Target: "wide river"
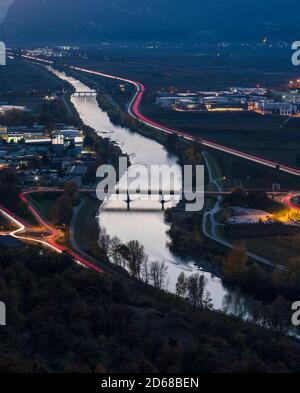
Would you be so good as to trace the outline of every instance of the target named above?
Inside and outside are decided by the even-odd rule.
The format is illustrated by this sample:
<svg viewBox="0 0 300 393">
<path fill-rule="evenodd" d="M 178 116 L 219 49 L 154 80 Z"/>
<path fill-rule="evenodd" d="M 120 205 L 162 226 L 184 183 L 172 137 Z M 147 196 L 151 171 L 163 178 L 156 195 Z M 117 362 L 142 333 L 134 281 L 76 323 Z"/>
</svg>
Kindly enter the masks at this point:
<svg viewBox="0 0 300 393">
<path fill-rule="evenodd" d="M 127 212 L 125 202 L 108 201 L 102 205 L 99 215 L 99 225 L 106 230 L 110 236 L 117 236 L 124 243 L 133 240 L 138 240 L 144 247 L 150 261 L 165 261 L 168 267 L 168 290 L 173 292 L 179 274 L 183 271 L 188 275 L 198 272 L 205 275 L 208 281 L 207 289 L 210 293 L 214 308 L 238 315 L 241 315 L 248 312 L 249 301 L 246 297 L 223 286 L 221 279 L 212 274 L 207 263 L 196 263 L 192 260 L 184 260 L 172 254 L 168 246 L 170 240 L 167 234 L 169 227 L 165 222 L 163 212 L 159 210 L 159 203 L 141 201 L 133 202 L 131 211 Z M 95 97 L 76 97 L 72 96 L 72 102 L 85 125 L 94 129 L 96 133 L 102 137 L 106 137 L 120 146 L 123 152 L 129 155 L 132 164 L 141 164 L 147 167 L 154 165 L 162 165 L 175 166 L 175 188 L 180 189 L 181 181 L 181 170 L 177 163 L 177 158 L 168 154 L 164 147 L 157 142 L 130 131 L 129 129 L 112 124 L 107 114 L 99 106 Z M 91 89 L 79 81 L 60 72 L 50 69 L 61 79 L 68 82 L 78 91 L 88 91 Z"/>
</svg>

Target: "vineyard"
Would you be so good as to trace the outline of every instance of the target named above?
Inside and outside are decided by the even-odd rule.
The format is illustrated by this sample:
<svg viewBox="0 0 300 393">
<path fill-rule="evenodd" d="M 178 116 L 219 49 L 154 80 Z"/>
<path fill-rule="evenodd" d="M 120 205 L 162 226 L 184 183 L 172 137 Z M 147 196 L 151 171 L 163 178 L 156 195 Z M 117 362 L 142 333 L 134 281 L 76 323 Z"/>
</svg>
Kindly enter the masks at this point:
<svg viewBox="0 0 300 393">
<path fill-rule="evenodd" d="M 295 234 L 300 233 L 300 227 L 295 226 L 291 225 L 287 225 L 280 223 L 273 223 L 238 224 L 233 225 L 229 224 L 225 225 L 224 230 L 225 237 L 231 240 L 240 240 L 262 238 L 266 238 L 282 236 L 290 236 Z"/>
<path fill-rule="evenodd" d="M 280 184 L 282 190 L 300 190 L 300 177 L 284 173 L 272 168 L 266 167 L 262 165 L 236 157 L 231 156 L 225 153 L 211 150 L 210 153 L 214 156 L 217 161 L 225 179 L 221 181 L 223 189 L 242 188 L 247 189 L 271 191 L 273 184 Z"/>
</svg>

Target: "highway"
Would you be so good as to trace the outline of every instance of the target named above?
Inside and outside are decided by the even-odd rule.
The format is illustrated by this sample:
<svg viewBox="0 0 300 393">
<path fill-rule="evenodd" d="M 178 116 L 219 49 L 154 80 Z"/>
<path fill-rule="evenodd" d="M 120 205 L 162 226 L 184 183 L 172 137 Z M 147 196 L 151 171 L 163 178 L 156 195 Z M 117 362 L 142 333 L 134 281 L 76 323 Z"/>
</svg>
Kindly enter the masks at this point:
<svg viewBox="0 0 300 393">
<path fill-rule="evenodd" d="M 12 230 L 9 234 L 16 239 L 27 242 L 38 244 L 60 254 L 65 253 L 71 257 L 79 264 L 85 267 L 90 268 L 98 273 L 104 273 L 106 269 L 103 265 L 103 269 L 97 266 L 92 259 L 85 255 L 82 257 L 79 252 L 75 252 L 72 250 L 59 244 L 56 240 L 62 235 L 54 226 L 44 220 L 40 214 L 30 203 L 27 196 L 30 192 L 25 192 L 20 194 L 20 198 L 41 226 L 41 227 L 51 234 L 42 239 L 30 237 L 24 234 L 29 225 L 19 218 L 12 212 L 4 207 L 0 205 L 0 213 L 6 217 L 17 229 Z"/>
<path fill-rule="evenodd" d="M 204 146 L 241 158 L 272 168 L 277 169 L 283 172 L 297 176 L 300 176 L 300 169 L 292 167 L 251 154 L 216 143 L 188 133 L 164 126 L 144 116 L 140 111 L 140 106 L 145 90 L 145 86 L 139 82 L 124 78 L 84 68 L 70 66 L 70 68 L 78 71 L 100 76 L 106 78 L 112 79 L 131 84 L 135 87 L 135 92 L 128 106 L 128 114 L 135 119 L 147 126 L 168 134 L 174 134 L 187 140 L 200 143 Z"/>
<path fill-rule="evenodd" d="M 299 196 L 299 193 L 295 194 L 291 194 L 293 193 L 289 194 L 282 199 L 282 201 L 285 205 L 294 210 L 300 211 L 300 206 L 294 203 L 293 200 L 295 197 Z"/>
<path fill-rule="evenodd" d="M 119 81 L 134 86 L 135 91 L 127 109 L 129 115 L 136 120 L 148 127 L 152 128 L 170 135 L 172 134 L 187 140 L 199 143 L 206 147 L 226 153 L 239 158 L 245 159 L 263 166 L 275 169 L 282 172 L 300 177 L 300 169 L 295 168 L 255 155 L 251 154 L 220 144 L 214 142 L 182 131 L 167 127 L 152 120 L 143 115 L 140 111 L 141 102 L 145 91 L 145 87 L 142 83 L 121 77 L 81 67 L 67 66 L 70 68 L 77 71 L 102 77 Z M 214 240 L 228 247 L 232 248 L 232 244 L 229 243 L 218 237 L 215 229 L 214 220 L 215 211 L 217 211 L 221 196 L 223 193 L 219 186 L 217 188 L 218 201 L 214 209 L 210 213 L 206 213 L 203 228 L 203 232 Z M 205 224 L 208 214 L 210 215 L 213 226 L 213 233 L 208 235 Z M 248 256 L 268 265 L 272 265 L 272 262 L 248 252 Z M 52 61 L 41 59 L 35 57 L 23 55 L 23 57 L 29 60 L 40 61 L 50 65 L 54 63 Z M 284 203 L 293 208 L 296 206 L 291 202 L 291 198 L 289 195 L 284 198 Z"/>
<path fill-rule="evenodd" d="M 300 176 L 300 169 L 299 169 L 283 164 L 255 155 L 251 154 L 199 137 L 186 132 L 167 127 L 152 120 L 143 115 L 140 111 L 141 102 L 146 89 L 142 83 L 129 79 L 114 75 L 81 67 L 66 65 L 64 66 L 77 71 L 99 76 L 110 79 L 116 80 L 125 83 L 130 84 L 135 87 L 135 92 L 128 106 L 128 114 L 135 119 L 147 126 L 165 133 L 168 134 L 174 134 L 187 140 L 200 143 L 204 146 L 229 154 L 233 156 L 245 159 L 264 166 L 279 170 L 279 171 L 298 176 Z M 50 65 L 54 65 L 53 61 L 23 54 L 21 57 L 30 61 L 35 61 Z"/>
</svg>

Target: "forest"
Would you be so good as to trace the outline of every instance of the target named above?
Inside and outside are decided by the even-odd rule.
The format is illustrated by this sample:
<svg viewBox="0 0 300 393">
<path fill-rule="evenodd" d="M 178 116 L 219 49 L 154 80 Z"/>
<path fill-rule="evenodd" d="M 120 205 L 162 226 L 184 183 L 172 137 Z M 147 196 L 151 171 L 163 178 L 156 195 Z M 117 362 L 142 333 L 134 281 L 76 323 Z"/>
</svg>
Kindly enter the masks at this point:
<svg viewBox="0 0 300 393">
<path fill-rule="evenodd" d="M 13 251 L 2 251 L 0 255 L 0 298 L 7 306 L 7 326 L 0 327 L 0 372 L 58 372 L 62 373 L 83 372 L 93 373 L 114 372 L 136 372 L 140 373 L 159 372 L 287 372 L 300 370 L 300 348 L 291 340 L 275 332 L 268 331 L 234 317 L 206 309 L 197 308 L 175 295 L 171 295 L 131 279 L 117 279 L 89 271 L 75 264 L 65 255 L 48 254 L 43 250 L 28 247 L 18 255 Z"/>
</svg>

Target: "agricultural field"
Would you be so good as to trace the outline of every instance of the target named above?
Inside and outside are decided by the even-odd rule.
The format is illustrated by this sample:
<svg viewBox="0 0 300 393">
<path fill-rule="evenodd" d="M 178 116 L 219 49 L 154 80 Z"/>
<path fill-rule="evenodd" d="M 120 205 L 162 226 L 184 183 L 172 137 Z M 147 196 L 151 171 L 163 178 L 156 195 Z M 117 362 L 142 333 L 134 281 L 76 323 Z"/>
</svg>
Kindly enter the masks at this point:
<svg viewBox="0 0 300 393">
<path fill-rule="evenodd" d="M 203 49 L 183 52 L 178 49 L 165 56 L 162 50 L 145 50 L 139 54 L 132 49 L 126 51 L 126 56 L 124 50 L 102 49 L 101 53 L 90 50 L 89 56 L 84 65 L 97 70 L 140 81 L 146 86 L 146 92 L 142 105 L 142 110 L 144 114 L 168 126 L 183 130 L 217 142 L 292 165 L 296 165 L 296 159 L 300 149 L 300 119 L 291 119 L 286 123 L 284 118 L 274 115 L 264 116 L 253 113 L 193 113 L 175 112 L 164 110 L 154 104 L 158 89 L 172 92 L 181 91 L 214 90 L 220 90 L 235 86 L 253 87 L 259 84 L 264 87 L 279 89 L 287 84 L 289 79 L 299 77 L 299 70 L 290 63 L 290 53 L 286 50 L 273 51 L 269 48 L 262 51 L 252 51 L 240 48 L 240 53 L 233 53 L 228 49 L 204 48 Z M 89 80 L 95 82 L 98 87 L 103 87 L 123 109 L 130 98 L 131 88 L 126 86 L 126 92 L 119 92 L 118 83 L 95 76 L 88 76 Z M 69 62 L 82 65 L 82 59 L 70 58 Z"/>
<path fill-rule="evenodd" d="M 0 79 L 0 102 L 10 105 L 10 104 L 24 106 L 34 109 L 40 105 L 46 95 L 56 90 L 61 84 L 59 80 L 39 66 L 31 63 L 28 63 L 17 59 L 15 60 L 9 60 L 7 65 L 1 68 Z"/>
<path fill-rule="evenodd" d="M 296 164 L 297 155 L 300 151 L 300 118 L 294 118 L 286 122 L 286 118 L 281 117 L 277 115 L 268 115 L 264 116 L 253 112 L 232 113 L 192 112 L 177 112 L 169 110 L 165 110 L 153 105 L 151 110 L 146 104 L 143 113 L 165 125 L 180 130 L 232 147 L 254 154 L 259 155 L 295 166 Z"/>
<path fill-rule="evenodd" d="M 68 62 L 87 66 L 102 71 L 134 79 L 143 83 L 150 92 L 163 88 L 168 89 L 190 90 L 223 89 L 233 86 L 241 85 L 254 86 L 260 84 L 270 88 L 285 83 L 290 78 L 299 77 L 297 68 L 290 63 L 290 51 L 286 49 L 278 49 L 266 48 L 259 50 L 236 48 L 222 48 L 203 46 L 204 47 L 185 49 L 179 48 L 168 49 L 167 53 L 163 48 L 147 48 L 143 49 L 127 48 L 103 48 L 99 50 L 91 48 L 87 51 L 87 59 L 77 58 L 69 58 Z M 67 61 L 63 58 L 62 62 Z"/>
<path fill-rule="evenodd" d="M 243 188 L 249 190 L 272 191 L 272 183 L 280 184 L 282 190 L 300 190 L 300 179 L 296 176 L 291 175 L 280 172 L 275 169 L 270 168 L 242 159 L 237 158 L 221 152 L 211 150 L 210 154 L 214 156 L 217 161 L 223 177 L 220 183 L 225 190 L 237 188 Z"/>
<path fill-rule="evenodd" d="M 265 224 L 265 223 L 248 224 L 248 223 L 243 224 L 227 225 L 225 227 L 225 235 L 227 239 L 238 241 L 242 241 L 246 239 L 261 239 L 265 238 L 272 239 L 270 238 L 289 236 L 300 234 L 300 227 L 289 225 L 285 225 L 281 223 L 274 222 L 274 223 Z"/>
<path fill-rule="evenodd" d="M 267 239 L 258 239 L 246 240 L 245 242 L 247 249 L 278 264 L 285 265 L 290 260 L 288 259 L 299 257 L 300 253 L 300 234 L 295 234 L 291 236 L 280 236 Z"/>
</svg>

